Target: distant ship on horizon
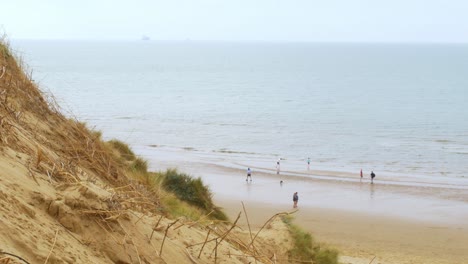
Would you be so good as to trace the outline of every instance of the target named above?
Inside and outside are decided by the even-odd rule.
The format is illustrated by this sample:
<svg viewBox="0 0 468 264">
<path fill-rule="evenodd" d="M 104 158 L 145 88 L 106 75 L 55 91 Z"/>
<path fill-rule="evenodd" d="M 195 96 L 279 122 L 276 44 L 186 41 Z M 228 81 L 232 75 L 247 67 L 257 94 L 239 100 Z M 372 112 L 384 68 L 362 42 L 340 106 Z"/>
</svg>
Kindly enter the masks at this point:
<svg viewBox="0 0 468 264">
<path fill-rule="evenodd" d="M 150 39 L 150 37 L 145 35 L 142 35 L 141 40 L 145 41 L 149 41 Z"/>
</svg>

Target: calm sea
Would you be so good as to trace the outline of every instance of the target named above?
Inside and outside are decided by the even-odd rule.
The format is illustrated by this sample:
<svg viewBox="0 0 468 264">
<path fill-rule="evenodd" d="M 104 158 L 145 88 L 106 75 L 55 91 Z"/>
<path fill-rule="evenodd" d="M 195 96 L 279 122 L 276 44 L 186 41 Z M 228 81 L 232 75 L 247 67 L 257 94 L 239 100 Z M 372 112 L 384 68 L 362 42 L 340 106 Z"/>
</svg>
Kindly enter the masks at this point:
<svg viewBox="0 0 468 264">
<path fill-rule="evenodd" d="M 468 172 L 468 45 L 416 44 L 311 44 L 164 42 L 142 41 L 136 42 L 58 41 L 13 41 L 12 45 L 32 68 L 34 78 L 43 90 L 52 92 L 65 110 L 104 133 L 105 138 L 118 138 L 136 147 L 153 145 L 192 149 L 203 152 L 262 156 L 268 159 L 304 160 L 308 157 L 321 168 L 354 172 L 360 168 L 398 175 L 423 175 L 435 177 L 466 177 Z"/>
</svg>

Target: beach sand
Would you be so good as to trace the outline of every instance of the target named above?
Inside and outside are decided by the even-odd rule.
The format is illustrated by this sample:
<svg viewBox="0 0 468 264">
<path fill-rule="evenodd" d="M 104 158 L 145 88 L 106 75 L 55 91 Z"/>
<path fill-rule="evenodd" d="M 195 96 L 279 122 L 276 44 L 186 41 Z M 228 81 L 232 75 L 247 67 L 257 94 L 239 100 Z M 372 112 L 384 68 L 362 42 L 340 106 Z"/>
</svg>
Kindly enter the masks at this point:
<svg viewBox="0 0 468 264">
<path fill-rule="evenodd" d="M 294 214 L 296 223 L 311 233 L 317 241 L 328 245 L 340 251 L 342 263 L 369 263 L 375 257 L 374 263 L 467 263 L 468 257 L 467 247 L 468 239 L 468 229 L 464 227 L 437 224 L 429 222 L 420 222 L 375 215 L 363 214 L 341 210 L 308 207 L 300 206 L 299 210 Z M 292 211 L 292 207 L 278 208 L 272 205 L 253 202 L 249 202 L 245 204 L 251 226 L 259 227 L 274 214 L 283 211 Z M 229 216 L 233 218 L 241 209 L 240 202 L 227 199 L 217 199 L 218 204 L 222 205 Z M 245 221 L 241 224 L 246 225 Z"/>
<path fill-rule="evenodd" d="M 299 209 L 295 214 L 295 223 L 312 233 L 317 240 L 339 250 L 341 263 L 370 263 L 375 256 L 373 263 L 468 263 L 468 182 L 461 179 L 446 183 L 438 179 L 432 180 L 418 177 L 392 180 L 389 176 L 378 175 L 375 184 L 371 185 L 367 176 L 360 182 L 358 174 L 336 172 L 310 171 L 282 171 L 280 175 L 275 175 L 274 159 L 271 168 L 253 166 L 253 182 L 245 182 L 245 165 L 238 161 L 233 165 L 226 165 L 223 157 L 194 157 L 193 151 L 169 151 L 165 149 L 157 149 L 145 153 L 154 169 L 177 168 L 194 176 L 200 176 L 210 187 L 214 195 L 215 202 L 233 219 L 242 209 L 241 201 L 245 204 L 251 225 L 258 228 L 277 212 L 292 212 L 292 195 L 296 190 L 299 194 Z M 281 166 L 288 168 L 285 161 Z M 280 186 L 280 180 L 285 182 Z M 242 225 L 248 224 L 243 220 Z"/>
</svg>

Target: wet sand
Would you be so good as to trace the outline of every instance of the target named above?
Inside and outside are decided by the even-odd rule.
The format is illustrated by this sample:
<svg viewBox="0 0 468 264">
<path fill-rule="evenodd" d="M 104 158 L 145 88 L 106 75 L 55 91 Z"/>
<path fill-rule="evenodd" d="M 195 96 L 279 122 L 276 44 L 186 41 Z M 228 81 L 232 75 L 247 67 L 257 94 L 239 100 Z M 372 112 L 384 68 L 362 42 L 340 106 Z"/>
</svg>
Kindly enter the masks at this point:
<svg viewBox="0 0 468 264">
<path fill-rule="evenodd" d="M 343 257 L 341 261 L 345 263 L 369 263 L 376 256 L 374 263 L 467 263 L 468 257 L 467 247 L 468 239 L 468 226 L 445 225 L 437 223 L 407 220 L 398 218 L 345 211 L 304 206 L 300 206 L 295 214 L 295 223 L 312 233 L 317 240 L 330 246 L 338 249 Z M 287 206 L 282 208 L 257 202 L 244 202 L 249 218 L 250 225 L 259 227 L 276 213 L 284 211 L 292 211 L 292 207 Z M 242 208 L 240 202 L 227 199 L 218 199 L 217 202 L 222 205 L 230 217 L 235 217 Z M 241 224 L 246 225 L 245 219 Z"/>
<path fill-rule="evenodd" d="M 313 170 L 283 170 L 280 175 L 275 174 L 275 166 L 267 167 L 258 162 L 253 165 L 253 179 L 251 183 L 245 181 L 245 165 L 241 159 L 227 165 L 224 156 L 197 156 L 191 151 L 156 150 L 143 154 L 148 158 L 153 169 L 177 168 L 194 176 L 200 176 L 211 188 L 216 203 L 224 209 L 232 219 L 242 210 L 241 201 L 245 203 L 251 224 L 258 227 L 277 212 L 292 211 L 292 195 L 296 190 L 299 194 L 299 211 L 295 213 L 296 223 L 312 233 L 318 240 L 338 249 L 345 256 L 340 260 L 344 263 L 369 263 L 375 255 L 374 263 L 468 263 L 468 182 L 464 179 L 459 179 L 446 183 L 438 178 L 434 180 L 422 177 L 406 177 L 402 179 L 393 179 L 389 176 L 379 175 L 373 185 L 366 176 L 361 182 L 358 176 L 351 173 Z M 287 168 L 287 162 L 282 167 Z M 280 180 L 285 182 L 280 186 Z"/>
</svg>

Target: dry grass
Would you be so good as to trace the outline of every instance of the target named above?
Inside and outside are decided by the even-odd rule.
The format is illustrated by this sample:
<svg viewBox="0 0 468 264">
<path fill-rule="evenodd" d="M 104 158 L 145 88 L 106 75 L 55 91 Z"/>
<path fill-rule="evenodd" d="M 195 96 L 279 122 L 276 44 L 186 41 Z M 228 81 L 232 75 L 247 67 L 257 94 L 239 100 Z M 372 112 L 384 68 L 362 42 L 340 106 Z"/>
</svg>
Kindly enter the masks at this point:
<svg viewBox="0 0 468 264">
<path fill-rule="evenodd" d="M 113 148 L 101 140 L 101 133 L 88 128 L 85 123 L 80 122 L 73 118 L 68 118 L 61 114 L 54 98 L 41 92 L 32 79 L 32 71 L 28 72 L 23 63 L 17 63 L 21 59 L 15 58 L 4 38 L 0 42 L 0 96 L 0 150 L 7 148 L 24 154 L 29 158 L 28 165 L 30 173 L 35 178 L 36 174 L 47 175 L 46 181 L 53 184 L 63 183 L 78 184 L 83 181 L 94 181 L 90 175 L 96 175 L 110 186 L 116 190 L 114 204 L 122 207 L 134 205 L 138 208 L 155 212 L 160 205 L 158 196 L 138 180 L 129 176 L 127 172 L 129 165 L 116 158 L 115 151 L 116 143 Z M 147 165 L 145 161 L 137 158 L 132 162 L 133 169 L 137 172 L 147 173 Z M 38 184 L 42 180 L 34 178 Z M 123 186 L 127 188 L 118 189 Z"/>
<path fill-rule="evenodd" d="M 32 79 L 32 71 L 27 71 L 25 66 L 16 59 L 4 39 L 0 39 L 0 151 L 7 149 L 13 150 L 27 157 L 27 168 L 37 184 L 45 183 L 58 186 L 85 186 L 96 181 L 95 176 L 107 186 L 107 191 L 112 195 L 106 200 L 107 205 L 106 209 L 84 206 L 77 211 L 96 223 L 119 245 L 123 244 L 114 230 L 119 230 L 129 236 L 119 221 L 121 217 L 127 217 L 129 213 L 140 211 L 144 215 L 162 216 L 185 217 L 174 221 L 164 231 L 164 239 L 169 231 L 185 227 L 190 228 L 195 225 L 208 233 L 203 241 L 186 247 L 195 249 L 196 254 L 200 256 L 207 244 L 214 243 L 211 254 L 215 254 L 215 263 L 220 254 L 231 256 L 229 252 L 218 252 L 221 243 L 227 243 L 243 252 L 247 262 L 260 261 L 266 263 L 274 262 L 276 255 L 263 250 L 265 243 L 255 240 L 263 228 L 253 237 L 251 233 L 247 242 L 240 238 L 235 231 L 241 228 L 237 224 L 240 215 L 233 224 L 224 220 L 222 212 L 212 204 L 210 191 L 198 180 L 186 175 L 180 176 L 178 172 L 154 173 L 147 172 L 148 166 L 146 161 L 136 156 L 127 145 L 118 141 L 103 142 L 100 132 L 91 130 L 83 123 L 73 118 L 68 118 L 61 114 L 60 110 L 53 97 L 42 93 Z M 184 188 L 193 188 L 193 193 L 198 193 L 198 197 L 195 201 L 178 199 L 176 194 L 168 191 L 167 180 L 168 174 L 174 174 L 189 185 L 178 184 L 170 186 L 183 190 L 179 195 L 185 195 Z M 281 213 L 272 217 L 264 226 L 266 226 L 277 217 L 289 213 Z M 162 230 L 156 230 L 157 225 L 152 231 L 151 235 Z M 163 244 L 161 244 L 159 255 L 163 254 Z M 138 249 L 132 241 L 139 260 Z M 188 253 L 191 259 L 196 259 Z"/>
</svg>

